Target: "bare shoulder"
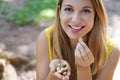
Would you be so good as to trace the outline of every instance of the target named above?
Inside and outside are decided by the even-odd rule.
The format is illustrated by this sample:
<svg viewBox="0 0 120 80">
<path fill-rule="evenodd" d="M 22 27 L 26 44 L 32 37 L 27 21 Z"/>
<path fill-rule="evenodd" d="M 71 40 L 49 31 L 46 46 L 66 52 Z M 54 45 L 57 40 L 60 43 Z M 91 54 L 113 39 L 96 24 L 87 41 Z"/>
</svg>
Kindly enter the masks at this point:
<svg viewBox="0 0 120 80">
<path fill-rule="evenodd" d="M 45 55 L 43 53 L 47 52 L 48 51 L 48 47 L 46 35 L 45 30 L 44 30 L 39 34 L 36 44 L 36 50 L 37 54 L 40 54 Z"/>
<path fill-rule="evenodd" d="M 117 65 L 120 57 L 120 47 L 117 45 L 116 45 L 112 52 L 108 61 L 108 65 L 109 64 L 115 68 L 116 68 Z"/>
<path fill-rule="evenodd" d="M 116 45 L 111 54 L 106 65 L 107 67 L 107 65 L 110 66 L 111 65 L 112 67 L 112 65 L 116 66 L 118 62 L 120 55 L 120 47 L 117 45 Z"/>
<path fill-rule="evenodd" d="M 37 75 L 37 79 L 39 80 L 43 80 L 47 77 L 49 70 L 49 57 L 48 46 L 47 39 L 46 35 L 45 30 L 41 32 L 38 37 L 36 45 L 36 56 L 37 62 L 36 63 Z"/>
<path fill-rule="evenodd" d="M 120 56 L 120 46 L 116 45 L 115 50 L 118 54 L 116 55 Z"/>
<path fill-rule="evenodd" d="M 38 43 L 45 40 L 46 38 L 46 34 L 44 29 L 39 35 L 37 41 Z"/>
<path fill-rule="evenodd" d="M 102 69 L 100 75 L 100 80 L 112 80 L 114 73 L 115 70 L 117 66 L 119 60 L 120 54 L 120 48 L 116 45 L 111 54 L 107 62 L 103 68 Z"/>
<path fill-rule="evenodd" d="M 120 47 L 117 45 L 116 45 L 112 53 L 111 54 L 110 59 L 112 60 L 115 59 L 113 60 L 118 61 L 120 56 Z"/>
</svg>

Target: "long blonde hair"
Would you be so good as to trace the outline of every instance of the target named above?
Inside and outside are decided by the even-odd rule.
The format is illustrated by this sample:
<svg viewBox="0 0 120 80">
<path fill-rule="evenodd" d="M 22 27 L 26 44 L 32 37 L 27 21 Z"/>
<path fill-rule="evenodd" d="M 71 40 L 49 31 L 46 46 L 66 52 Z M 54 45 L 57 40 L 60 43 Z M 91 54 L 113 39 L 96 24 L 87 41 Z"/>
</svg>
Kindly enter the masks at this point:
<svg viewBox="0 0 120 80">
<path fill-rule="evenodd" d="M 106 62 L 107 61 L 104 56 L 105 56 L 104 53 L 107 53 L 106 40 L 106 29 L 107 23 L 106 14 L 103 4 L 102 0 L 91 0 L 93 4 L 95 11 L 95 17 L 93 29 L 87 34 L 87 41 L 86 43 L 92 52 L 94 56 L 95 60 L 95 61 L 91 66 L 91 67 L 93 78 L 93 80 L 96 75 L 94 74 L 97 74 Z M 51 34 L 51 39 L 52 47 L 51 45 L 54 54 L 54 58 L 56 58 L 65 59 L 70 65 L 72 70 L 71 71 L 72 75 L 71 73 L 70 80 L 76 80 L 76 69 L 75 65 L 74 52 L 71 45 L 69 37 L 68 37 L 64 31 L 61 26 L 59 12 L 61 8 L 63 0 L 58 0 L 57 9 L 56 17 L 55 21 L 53 25 L 52 36 Z"/>
</svg>

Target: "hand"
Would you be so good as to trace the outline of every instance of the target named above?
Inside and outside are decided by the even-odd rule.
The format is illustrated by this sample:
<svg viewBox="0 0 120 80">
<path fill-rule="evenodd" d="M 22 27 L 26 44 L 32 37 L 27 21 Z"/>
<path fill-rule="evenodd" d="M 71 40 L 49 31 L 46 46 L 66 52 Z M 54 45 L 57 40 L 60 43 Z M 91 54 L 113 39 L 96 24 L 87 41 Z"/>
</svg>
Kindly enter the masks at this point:
<svg viewBox="0 0 120 80">
<path fill-rule="evenodd" d="M 85 67 L 89 67 L 94 61 L 94 57 L 92 53 L 85 43 L 82 41 L 78 43 L 75 50 L 75 62 L 77 66 Z"/>
<path fill-rule="evenodd" d="M 49 67 L 50 67 L 51 74 L 52 73 L 60 79 L 65 80 L 69 80 L 69 77 L 71 73 L 70 68 L 70 67 L 67 61 L 59 59 L 55 59 L 50 63 Z M 62 65 L 66 65 L 67 69 L 68 69 L 66 75 L 64 75 L 60 74 L 57 70 L 57 68 L 59 64 Z"/>
</svg>

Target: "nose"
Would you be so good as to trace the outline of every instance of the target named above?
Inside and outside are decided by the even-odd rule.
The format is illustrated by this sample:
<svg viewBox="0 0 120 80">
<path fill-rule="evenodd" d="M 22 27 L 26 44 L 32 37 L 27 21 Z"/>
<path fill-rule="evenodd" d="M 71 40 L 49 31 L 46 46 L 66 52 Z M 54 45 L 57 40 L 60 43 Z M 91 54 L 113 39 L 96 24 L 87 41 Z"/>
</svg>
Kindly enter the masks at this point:
<svg viewBox="0 0 120 80">
<path fill-rule="evenodd" d="M 81 23 L 82 19 L 82 18 L 79 13 L 78 14 L 77 12 L 73 14 L 72 17 L 72 23 L 76 24 L 74 25 L 79 25 Z"/>
</svg>

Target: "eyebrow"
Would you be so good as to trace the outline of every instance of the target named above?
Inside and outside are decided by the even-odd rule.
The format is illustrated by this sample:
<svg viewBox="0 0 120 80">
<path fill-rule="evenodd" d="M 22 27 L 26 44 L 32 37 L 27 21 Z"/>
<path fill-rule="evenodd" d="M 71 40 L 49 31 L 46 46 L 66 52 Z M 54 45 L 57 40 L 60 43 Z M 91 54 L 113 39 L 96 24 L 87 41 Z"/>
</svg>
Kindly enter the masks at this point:
<svg viewBox="0 0 120 80">
<path fill-rule="evenodd" d="M 93 9 L 93 7 L 91 6 L 85 6 L 81 8 L 89 8 Z M 63 7 L 67 6 L 72 7 L 71 5 L 67 4 L 68 5 L 63 5 Z"/>
<path fill-rule="evenodd" d="M 67 6 L 72 7 L 71 5 L 67 4 L 68 5 L 63 5 L 63 7 Z"/>
<path fill-rule="evenodd" d="M 91 6 L 86 6 L 82 8 L 89 8 L 93 9 L 93 7 Z"/>
</svg>

